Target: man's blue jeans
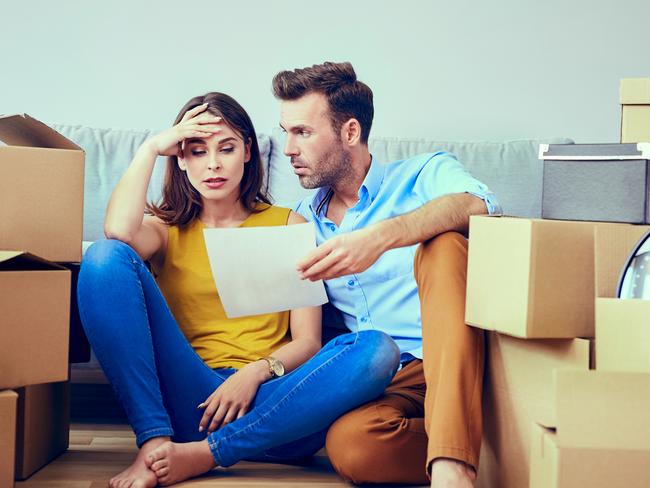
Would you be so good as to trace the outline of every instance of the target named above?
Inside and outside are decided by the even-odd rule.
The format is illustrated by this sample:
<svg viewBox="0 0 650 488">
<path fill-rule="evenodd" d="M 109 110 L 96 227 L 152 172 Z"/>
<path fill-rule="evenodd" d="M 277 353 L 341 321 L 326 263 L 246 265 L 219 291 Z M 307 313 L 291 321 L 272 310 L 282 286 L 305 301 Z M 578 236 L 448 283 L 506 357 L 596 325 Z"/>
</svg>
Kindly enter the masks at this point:
<svg viewBox="0 0 650 488">
<path fill-rule="evenodd" d="M 169 436 L 178 442 L 204 440 L 207 433 L 197 431 L 203 412 L 198 406 L 236 370 L 209 368 L 195 352 L 182 333 L 145 263 L 131 247 L 117 240 L 101 240 L 90 247 L 83 259 L 78 284 L 79 309 L 86 333 L 98 359 L 126 412 L 139 446 L 153 437 Z M 229 466 L 243 459 L 289 460 L 311 455 L 323 446 L 327 427 L 342 414 L 382 394 L 399 366 L 399 348 L 389 336 L 377 331 L 342 334 L 328 343 L 312 358 L 292 372 L 261 385 L 248 414 L 207 435 L 208 443 L 216 463 L 221 466 Z"/>
</svg>

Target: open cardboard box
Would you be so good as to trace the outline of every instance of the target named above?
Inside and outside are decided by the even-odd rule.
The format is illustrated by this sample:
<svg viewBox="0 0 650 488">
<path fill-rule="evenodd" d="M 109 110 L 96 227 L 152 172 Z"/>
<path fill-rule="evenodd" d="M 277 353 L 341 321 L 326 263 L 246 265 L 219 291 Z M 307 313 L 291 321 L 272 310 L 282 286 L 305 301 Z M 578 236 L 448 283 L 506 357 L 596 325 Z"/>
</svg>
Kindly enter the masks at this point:
<svg viewBox="0 0 650 488">
<path fill-rule="evenodd" d="M 17 251 L 0 251 L 0 310 L 2 317 L 0 326 L 0 388 L 13 388 L 34 384 L 68 380 L 69 317 L 70 297 L 70 271 L 60 266 L 30 254 Z"/>
<path fill-rule="evenodd" d="M 0 116 L 0 141 L 6 145 L 0 144 L 0 249 L 21 249 L 55 262 L 81 262 L 82 248 L 84 170 L 85 153 L 78 146 L 45 124 L 25 114 Z"/>
<path fill-rule="evenodd" d="M 470 325 L 523 338 L 570 338 L 594 336 L 594 227 L 618 224 L 611 224 L 490 216 L 472 216 L 470 220 L 466 307 L 465 321 Z"/>
<path fill-rule="evenodd" d="M 616 226 L 599 227 L 595 229 L 596 317 L 596 368 L 600 370 L 613 371 L 650 372 L 650 300 L 624 299 L 615 298 L 618 281 L 629 254 L 641 237 L 650 230 L 650 226 L 621 224 Z"/>
</svg>

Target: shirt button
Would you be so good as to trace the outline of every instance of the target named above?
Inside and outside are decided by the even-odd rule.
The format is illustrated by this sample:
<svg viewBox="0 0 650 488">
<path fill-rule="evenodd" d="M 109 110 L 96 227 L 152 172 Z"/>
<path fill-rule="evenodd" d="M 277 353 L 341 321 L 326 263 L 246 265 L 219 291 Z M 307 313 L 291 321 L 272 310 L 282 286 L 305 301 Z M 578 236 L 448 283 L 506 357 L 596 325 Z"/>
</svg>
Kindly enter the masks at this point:
<svg viewBox="0 0 650 488">
<path fill-rule="evenodd" d="M 354 280 L 349 280 L 347 283 L 350 287 L 354 286 L 355 283 Z"/>
<path fill-rule="evenodd" d="M 366 323 L 368 321 L 368 317 L 365 317 L 365 316 L 361 318 L 361 322 L 364 323 Z"/>
<path fill-rule="evenodd" d="M 331 224 L 330 223 L 329 228 L 331 231 L 335 231 L 336 228 L 334 224 Z"/>
</svg>

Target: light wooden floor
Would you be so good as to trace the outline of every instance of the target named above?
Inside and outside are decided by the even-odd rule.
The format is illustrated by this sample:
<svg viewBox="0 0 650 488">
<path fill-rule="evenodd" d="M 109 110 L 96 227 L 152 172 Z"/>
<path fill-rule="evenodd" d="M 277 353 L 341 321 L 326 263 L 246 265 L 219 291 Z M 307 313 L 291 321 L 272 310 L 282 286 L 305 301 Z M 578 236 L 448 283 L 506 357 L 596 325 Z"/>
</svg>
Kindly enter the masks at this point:
<svg viewBox="0 0 650 488">
<path fill-rule="evenodd" d="M 128 466 L 135 456 L 136 450 L 133 433 L 126 425 L 72 424 L 69 450 L 49 465 L 43 468 L 26 481 L 16 483 L 15 488 L 104 488 L 111 477 Z M 314 488 L 349 487 L 354 486 L 342 481 L 334 471 L 325 455 L 321 450 L 309 464 L 300 466 L 243 462 L 227 469 L 216 469 L 211 474 L 174 486 L 181 487 L 204 488 L 212 487 L 227 488 L 298 487 L 307 485 Z"/>
</svg>

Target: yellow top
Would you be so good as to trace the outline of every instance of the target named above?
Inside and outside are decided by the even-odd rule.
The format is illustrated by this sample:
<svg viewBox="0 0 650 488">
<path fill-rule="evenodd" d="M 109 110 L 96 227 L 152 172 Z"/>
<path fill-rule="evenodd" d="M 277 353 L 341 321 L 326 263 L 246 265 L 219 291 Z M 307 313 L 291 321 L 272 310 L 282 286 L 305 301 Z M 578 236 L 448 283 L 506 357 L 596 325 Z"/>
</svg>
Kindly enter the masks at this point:
<svg viewBox="0 0 650 488">
<path fill-rule="evenodd" d="M 198 355 L 212 368 L 239 368 L 250 362 L 269 355 L 275 350 L 290 341 L 289 311 L 237 318 L 227 318 L 213 279 L 203 234 L 203 224 L 198 218 L 182 229 L 174 225 L 168 228 L 168 241 L 164 264 L 156 279 L 171 311 L 185 336 Z M 251 214 L 239 227 L 246 227 L 286 225 L 290 210 L 282 207 L 266 206 L 261 212 Z"/>
</svg>

